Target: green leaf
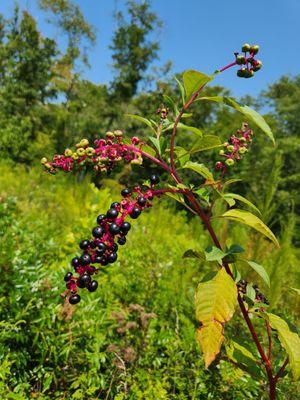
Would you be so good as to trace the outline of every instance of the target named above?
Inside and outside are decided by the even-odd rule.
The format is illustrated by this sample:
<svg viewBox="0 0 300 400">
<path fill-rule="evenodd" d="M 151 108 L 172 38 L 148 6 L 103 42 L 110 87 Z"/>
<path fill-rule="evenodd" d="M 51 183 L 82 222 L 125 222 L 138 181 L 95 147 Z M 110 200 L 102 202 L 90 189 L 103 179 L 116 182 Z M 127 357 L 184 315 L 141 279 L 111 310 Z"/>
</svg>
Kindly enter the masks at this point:
<svg viewBox="0 0 300 400">
<path fill-rule="evenodd" d="M 237 244 L 232 244 L 226 252 L 227 256 L 229 254 L 236 254 L 245 252 L 244 248 L 241 246 Z"/>
<path fill-rule="evenodd" d="M 180 80 L 175 77 L 173 78 L 175 79 L 177 83 L 181 94 L 182 104 L 185 104 L 186 95 L 184 86 L 183 85 L 180 81 Z"/>
<path fill-rule="evenodd" d="M 186 125 L 180 122 L 179 122 L 177 126 L 177 129 L 181 129 L 192 132 L 201 137 L 202 137 L 203 133 L 201 130 L 195 127 Z M 170 124 L 166 126 L 162 131 L 173 130 L 174 126 L 174 123 L 170 123 Z"/>
<path fill-rule="evenodd" d="M 279 248 L 280 246 L 274 234 L 273 233 L 258 217 L 251 213 L 247 211 L 238 209 L 230 209 L 222 215 L 220 217 L 239 222 L 249 226 L 258 231 L 264 235 L 268 238 Z"/>
<path fill-rule="evenodd" d="M 249 200 L 242 196 L 238 194 L 232 193 L 223 193 L 222 196 L 226 201 L 232 199 L 237 200 L 241 202 L 242 202 L 247 205 L 251 208 L 255 210 L 257 213 L 261 214 L 260 210 L 251 202 Z"/>
<path fill-rule="evenodd" d="M 152 122 L 149 120 L 145 118 L 138 115 L 132 114 L 125 114 L 125 116 L 136 120 L 143 123 L 149 127 L 156 133 L 156 129 L 153 126 Z"/>
<path fill-rule="evenodd" d="M 180 113 L 179 112 L 178 108 L 173 99 L 169 96 L 164 94 L 163 96 L 164 102 L 175 114 L 176 116 Z"/>
<path fill-rule="evenodd" d="M 197 100 L 207 100 L 225 104 L 233 108 L 247 117 L 247 119 L 253 123 L 257 126 L 271 139 L 273 143 L 275 143 L 274 136 L 272 131 L 270 127 L 262 116 L 256 111 L 247 106 L 242 104 L 238 102 L 234 99 L 229 97 L 216 96 L 214 97 L 201 97 Z"/>
<path fill-rule="evenodd" d="M 156 151 L 150 146 L 146 144 L 143 144 L 141 150 L 150 155 L 154 156 L 156 155 Z"/>
<path fill-rule="evenodd" d="M 260 276 L 267 285 L 269 288 L 270 286 L 270 280 L 269 276 L 267 272 L 263 266 L 253 261 L 246 260 L 242 260 L 245 262 Z"/>
<path fill-rule="evenodd" d="M 189 151 L 191 154 L 211 149 L 222 146 L 221 140 L 218 136 L 210 135 L 205 135 L 194 143 L 190 151 Z"/>
<path fill-rule="evenodd" d="M 206 260 L 205 255 L 203 251 L 197 251 L 190 249 L 184 252 L 186 253 L 183 254 L 183 258 L 195 258 L 203 260 Z"/>
<path fill-rule="evenodd" d="M 227 255 L 223 251 L 215 246 L 210 246 L 205 249 L 205 256 L 207 261 L 218 261 L 221 265 L 222 263 L 222 259 Z"/>
<path fill-rule="evenodd" d="M 228 186 L 234 183 L 242 181 L 242 179 L 237 178 L 233 178 L 231 179 L 230 179 L 224 182 L 223 187 L 224 189 L 227 185 Z"/>
<path fill-rule="evenodd" d="M 296 380 L 300 378 L 300 339 L 297 333 L 291 331 L 287 323 L 282 319 L 275 314 L 267 313 L 270 324 L 273 329 L 277 330 L 279 340 L 282 346 L 286 351 L 288 355 L 289 359 L 289 364 L 290 364 L 293 375 Z"/>
<path fill-rule="evenodd" d="M 192 170 L 196 172 L 202 176 L 206 179 L 210 181 L 214 182 L 214 179 L 212 174 L 204 164 L 200 164 L 193 162 L 190 161 L 186 163 L 182 168 L 187 168 Z"/>
<path fill-rule="evenodd" d="M 185 151 L 187 150 L 182 147 L 178 146 L 176 146 L 174 150 L 175 153 L 177 157 L 177 161 L 178 160 L 181 167 L 185 164 L 190 160 L 190 156 L 189 152 Z"/>
<path fill-rule="evenodd" d="M 246 287 L 246 296 L 253 302 L 254 302 L 256 295 L 255 289 L 253 288 L 252 284 L 248 283 Z"/>
<path fill-rule="evenodd" d="M 163 137 L 157 138 L 153 137 L 149 137 L 149 139 L 153 144 L 157 150 L 158 154 L 161 155 L 164 153 L 166 145 L 165 139 Z"/>
<path fill-rule="evenodd" d="M 241 366 L 241 368 L 257 378 L 261 378 L 262 372 L 259 366 L 254 355 L 246 348 L 238 343 L 231 340 L 225 347 L 227 356 L 228 358 Z"/>
<path fill-rule="evenodd" d="M 225 323 L 231 319 L 234 313 L 237 302 L 237 289 L 235 284 L 231 277 L 226 272 L 224 267 L 217 272 L 213 279 L 199 284 L 196 290 L 195 296 L 196 318 L 202 325 L 197 332 L 197 339 L 201 346 L 204 356 L 205 364 L 206 368 L 210 365 L 220 351 L 222 343 L 224 339 L 223 331 Z"/>
<path fill-rule="evenodd" d="M 194 70 L 188 70 L 183 73 L 183 83 L 185 90 L 186 95 L 186 99 L 189 100 L 195 92 L 205 85 L 210 81 L 213 80 L 213 77 L 207 75 L 201 72 Z"/>
</svg>

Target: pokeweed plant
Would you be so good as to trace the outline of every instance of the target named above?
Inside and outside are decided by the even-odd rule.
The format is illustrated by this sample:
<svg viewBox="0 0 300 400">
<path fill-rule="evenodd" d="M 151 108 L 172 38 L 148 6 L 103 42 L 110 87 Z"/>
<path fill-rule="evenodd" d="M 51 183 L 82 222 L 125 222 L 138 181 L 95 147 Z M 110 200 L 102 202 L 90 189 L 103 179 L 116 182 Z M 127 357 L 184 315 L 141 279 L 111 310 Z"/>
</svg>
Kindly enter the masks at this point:
<svg viewBox="0 0 300 400">
<path fill-rule="evenodd" d="M 264 267 L 252 260 L 239 259 L 239 254 L 245 251 L 238 243 L 227 247 L 222 245 L 212 225 L 212 218 L 235 221 L 247 225 L 261 233 L 279 247 L 276 237 L 257 215 L 259 211 L 255 205 L 240 195 L 228 192 L 227 188 L 235 179 L 225 180 L 227 170 L 237 165 L 246 154 L 253 139 L 253 132 L 249 125 L 258 127 L 274 144 L 273 133 L 263 117 L 254 110 L 230 97 L 201 97 L 202 91 L 219 73 L 238 65 L 237 77 L 252 78 L 263 64 L 255 58 L 260 46 L 243 44 L 241 54 L 234 53 L 235 61 L 209 75 L 193 70 L 184 71 L 181 81 L 177 80 L 181 95 L 181 104 L 168 96 L 164 96 L 165 105 L 157 110 L 160 117 L 158 122 L 138 115 L 127 115 L 149 126 L 153 134 L 147 143 L 134 136 L 131 140 L 125 139 L 122 131 L 106 132 L 106 139 L 97 139 L 92 146 L 87 139 L 83 139 L 72 149 L 66 149 L 63 155 L 55 155 L 51 161 L 43 158 L 42 163 L 47 171 L 54 174 L 59 170 L 67 172 L 90 170 L 97 174 L 109 172 L 121 161 L 141 165 L 146 158 L 165 171 L 168 178 L 162 183 L 158 175 L 153 175 L 141 186 L 123 189 L 121 193 L 122 199 L 111 204 L 107 212 L 97 216 L 97 224 L 92 230 L 92 237 L 81 241 L 79 246 L 83 254 L 74 257 L 71 262 L 76 273 L 69 272 L 65 275 L 66 289 L 62 296 L 72 304 L 77 304 L 81 298 L 77 290 L 85 288 L 92 293 L 99 286 L 94 276 L 100 271 L 117 260 L 118 247 L 125 244 L 132 224 L 127 220 L 137 219 L 144 210 L 152 206 L 154 198 L 167 195 L 180 203 L 190 212 L 201 219 L 211 237 L 212 245 L 201 251 L 191 249 L 185 252 L 183 258 L 197 258 L 219 266 L 217 272 L 213 271 L 198 284 L 195 295 L 195 311 L 199 325 L 196 336 L 202 350 L 206 368 L 215 360 L 225 339 L 224 334 L 225 325 L 232 318 L 238 306 L 257 349 L 257 355 L 233 340 L 227 340 L 226 359 L 261 381 L 263 374 L 269 388 L 269 399 L 276 399 L 276 383 L 290 371 L 296 380 L 300 378 L 300 338 L 282 318 L 268 311 L 269 302 L 257 286 L 247 282 L 242 278 L 238 268 L 240 262 L 246 262 L 270 287 L 270 280 Z M 196 127 L 185 125 L 182 121 L 188 114 L 191 104 L 211 101 L 224 104 L 243 114 L 247 121 L 224 144 L 217 136 L 205 134 Z M 219 158 L 212 173 L 210 166 L 192 161 L 193 154 L 219 148 Z M 179 128 L 195 134 L 197 138 L 188 149 L 176 145 L 176 136 Z M 181 170 L 189 169 L 199 175 L 199 185 L 187 185 L 181 177 Z M 286 358 L 280 362 L 272 357 L 274 340 L 278 341 L 286 353 Z M 268 345 L 264 346 L 254 324 L 255 319 L 260 325 L 264 324 Z M 225 202 L 229 209 L 224 213 L 217 216 L 216 201 Z M 255 214 L 236 207 L 236 202 L 241 202 L 253 209 Z"/>
</svg>

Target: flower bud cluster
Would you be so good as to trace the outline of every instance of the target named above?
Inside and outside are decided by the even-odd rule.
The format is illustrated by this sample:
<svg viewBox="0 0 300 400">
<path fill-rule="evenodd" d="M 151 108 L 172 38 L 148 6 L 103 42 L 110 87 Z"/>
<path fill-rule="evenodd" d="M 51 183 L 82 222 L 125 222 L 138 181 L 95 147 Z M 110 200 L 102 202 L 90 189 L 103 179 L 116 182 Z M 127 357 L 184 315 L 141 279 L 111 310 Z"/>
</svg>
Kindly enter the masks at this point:
<svg viewBox="0 0 300 400">
<path fill-rule="evenodd" d="M 79 244 L 80 249 L 83 251 L 81 255 L 73 258 L 71 263 L 75 270 L 76 276 L 70 271 L 65 275 L 65 279 L 67 290 L 62 294 L 63 298 L 68 296 L 70 304 L 77 304 L 80 300 L 80 296 L 77 292 L 79 288 L 86 288 L 91 292 L 95 291 L 98 286 L 98 282 L 91 277 L 100 270 L 95 265 L 99 264 L 104 267 L 115 262 L 118 257 L 118 247 L 126 243 L 126 237 L 131 228 L 130 222 L 126 221 L 126 218 L 136 219 L 141 215 L 142 211 L 152 206 L 151 202 L 155 196 L 160 196 L 161 190 L 154 190 L 154 185 L 159 184 L 159 177 L 153 174 L 150 178 L 151 185 L 144 193 L 139 185 L 132 190 L 126 188 L 121 191 L 123 199 L 119 202 L 113 202 L 105 214 L 100 214 L 97 218 L 97 224 L 92 230 L 92 238 L 83 240 Z"/>
<path fill-rule="evenodd" d="M 257 60 L 253 57 L 258 53 L 259 49 L 259 45 L 250 45 L 247 43 L 242 46 L 242 50 L 243 54 L 241 54 L 235 53 L 236 58 L 236 62 L 237 64 L 242 66 L 242 68 L 237 71 L 237 75 L 238 77 L 249 78 L 253 77 L 255 72 L 256 72 L 260 70 L 262 66 L 262 62 L 259 60 Z"/>
<path fill-rule="evenodd" d="M 227 168 L 233 166 L 235 162 L 240 160 L 245 153 L 247 153 L 249 144 L 252 142 L 253 131 L 249 127 L 247 123 L 243 123 L 242 128 L 236 131 L 236 134 L 231 136 L 228 141 L 224 143 L 224 149 L 220 150 L 219 155 L 226 159 L 224 162 L 218 161 L 216 164 L 216 169 L 221 170 L 225 172 Z"/>
<path fill-rule="evenodd" d="M 41 161 L 47 171 L 53 174 L 55 174 L 58 169 L 60 169 L 66 172 L 77 170 L 81 170 L 83 167 L 92 169 L 96 172 L 108 172 L 113 169 L 116 164 L 121 161 L 130 162 L 133 164 L 142 164 L 142 158 L 140 148 L 134 147 L 140 143 L 139 138 L 133 137 L 130 144 L 125 143 L 123 139 L 123 133 L 119 130 L 106 133 L 106 139 L 98 139 L 94 141 L 94 146 L 91 146 L 87 139 L 83 139 L 75 145 L 75 149 L 67 148 L 63 155 L 54 155 L 53 159 L 50 163 L 45 157 Z"/>
<path fill-rule="evenodd" d="M 267 299 L 260 291 L 258 285 L 253 285 L 253 289 L 255 290 L 255 302 L 258 303 L 263 303 L 267 305 L 269 305 L 269 301 Z M 247 288 L 248 282 L 245 280 L 240 280 L 237 285 L 238 289 L 239 292 L 243 295 L 247 293 Z"/>
</svg>

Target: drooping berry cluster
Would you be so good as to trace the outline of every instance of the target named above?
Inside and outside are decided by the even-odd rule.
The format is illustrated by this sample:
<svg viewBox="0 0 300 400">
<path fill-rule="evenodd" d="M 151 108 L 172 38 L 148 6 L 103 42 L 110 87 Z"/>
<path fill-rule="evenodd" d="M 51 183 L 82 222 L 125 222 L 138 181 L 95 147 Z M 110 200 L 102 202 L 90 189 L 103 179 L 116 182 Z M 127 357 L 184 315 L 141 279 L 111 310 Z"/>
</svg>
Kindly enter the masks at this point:
<svg viewBox="0 0 300 400">
<path fill-rule="evenodd" d="M 150 178 L 151 185 L 144 193 L 139 185 L 132 190 L 126 188 L 121 191 L 122 201 L 112 203 L 106 214 L 100 214 L 97 218 L 97 225 L 92 230 L 92 239 L 86 239 L 81 241 L 79 246 L 83 253 L 79 256 L 73 258 L 71 263 L 75 270 L 78 276 L 74 276 L 72 272 L 68 272 L 65 276 L 65 280 L 67 289 L 62 295 L 64 297 L 69 296 L 69 302 L 76 305 L 80 300 L 80 296 L 77 292 L 79 288 L 86 288 L 91 292 L 95 291 L 98 286 L 98 282 L 90 278 L 100 270 L 94 264 L 104 266 L 114 263 L 117 259 L 118 245 L 124 245 L 126 242 L 126 236 L 131 228 L 130 222 L 126 221 L 126 216 L 136 220 L 144 209 L 151 207 L 154 196 L 160 196 L 161 190 L 154 190 L 154 185 L 159 184 L 159 177 L 153 174 Z"/>
<path fill-rule="evenodd" d="M 243 54 L 241 54 L 235 53 L 236 59 L 236 63 L 239 65 L 244 66 L 237 71 L 237 76 L 239 77 L 246 78 L 250 78 L 254 76 L 254 73 L 260 70 L 262 66 L 262 62 L 259 60 L 257 60 L 253 57 L 258 53 L 259 49 L 259 45 L 250 45 L 247 43 L 242 46 L 242 50 Z"/>
<path fill-rule="evenodd" d="M 131 144 L 124 143 L 122 131 L 116 130 L 115 132 L 106 132 L 106 139 L 98 139 L 94 141 L 94 146 L 91 146 L 87 139 L 83 139 L 75 145 L 75 149 L 67 148 L 63 155 L 54 155 L 53 159 L 50 163 L 45 157 L 41 161 L 47 171 L 53 174 L 59 169 L 68 172 L 82 169 L 83 167 L 92 169 L 96 172 L 108 172 L 120 161 L 130 162 L 133 164 L 142 164 L 142 158 L 140 148 L 134 147 L 140 143 L 140 139 L 134 136 L 131 140 Z"/>
<path fill-rule="evenodd" d="M 260 291 L 258 285 L 253 285 L 253 289 L 255 290 L 255 302 L 259 303 L 263 303 L 267 305 L 269 305 L 269 301 L 268 300 Z M 244 295 L 247 293 L 247 287 L 248 283 L 247 281 L 242 279 L 242 280 L 239 281 L 237 285 L 239 292 Z"/>
<path fill-rule="evenodd" d="M 226 159 L 224 162 L 218 161 L 216 164 L 216 169 L 221 170 L 225 172 L 227 168 L 233 166 L 235 162 L 240 160 L 244 154 L 248 151 L 248 147 L 252 140 L 253 132 L 246 123 L 243 123 L 242 128 L 236 131 L 236 135 L 232 135 L 227 142 L 224 143 L 224 149 L 220 150 L 219 155 Z"/>
</svg>

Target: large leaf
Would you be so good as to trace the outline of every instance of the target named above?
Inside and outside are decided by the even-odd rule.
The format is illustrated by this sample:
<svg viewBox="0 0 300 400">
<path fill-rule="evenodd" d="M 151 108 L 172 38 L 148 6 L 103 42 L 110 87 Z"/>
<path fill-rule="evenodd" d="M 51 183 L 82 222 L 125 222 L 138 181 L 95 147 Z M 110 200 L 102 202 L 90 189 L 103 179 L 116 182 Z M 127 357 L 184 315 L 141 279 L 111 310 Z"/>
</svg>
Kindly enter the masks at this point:
<svg viewBox="0 0 300 400">
<path fill-rule="evenodd" d="M 238 209 L 230 209 L 220 217 L 224 218 L 242 223 L 249 226 L 258 231 L 264 235 L 268 238 L 278 247 L 280 247 L 280 246 L 274 234 L 273 233 L 258 217 L 251 213 L 247 211 Z"/>
<path fill-rule="evenodd" d="M 206 179 L 213 182 L 214 180 L 213 176 L 212 174 L 204 164 L 200 164 L 193 162 L 189 161 L 181 168 L 187 168 L 192 170 L 203 176 Z"/>
<path fill-rule="evenodd" d="M 201 72 L 194 70 L 188 70 L 184 72 L 183 77 L 183 84 L 185 89 L 186 99 L 187 101 L 191 98 L 193 94 L 206 84 L 214 78 Z"/>
<path fill-rule="evenodd" d="M 234 313 L 237 302 L 237 289 L 235 284 L 231 277 L 226 272 L 224 268 L 221 268 L 213 279 L 199 284 L 196 290 L 195 296 L 196 318 L 203 325 L 198 329 L 197 336 L 200 343 L 204 356 L 205 364 L 206 368 L 210 365 L 220 351 L 221 346 L 224 339 L 223 331 L 225 323 L 231 319 Z"/>
<path fill-rule="evenodd" d="M 164 152 L 166 147 L 166 143 L 165 138 L 161 137 L 159 138 L 153 137 L 149 137 L 149 139 L 155 147 L 156 148 L 159 155 L 162 155 Z"/>
<path fill-rule="evenodd" d="M 203 133 L 200 129 L 195 127 L 186 125 L 180 122 L 177 125 L 177 129 L 181 129 L 194 133 L 199 136 L 202 137 Z M 166 126 L 163 130 L 165 131 L 169 130 L 173 130 L 174 126 L 174 123 L 170 123 L 170 124 Z"/>
<path fill-rule="evenodd" d="M 232 193 L 223 193 L 222 196 L 226 201 L 229 200 L 233 199 L 242 202 L 247 205 L 251 208 L 255 210 L 257 213 L 261 214 L 260 210 L 251 202 L 249 200 L 242 196 L 238 194 Z M 231 202 L 230 206 L 234 205 L 235 203 L 236 202 L 232 203 Z"/>
<path fill-rule="evenodd" d="M 235 341 L 231 340 L 227 345 L 225 345 L 227 357 L 234 362 L 239 364 L 240 368 L 249 372 L 253 376 L 258 377 L 256 378 L 261 378 L 262 372 L 258 364 L 254 355 L 246 348 Z"/>
<path fill-rule="evenodd" d="M 218 136 L 210 135 L 206 135 L 201 138 L 198 139 L 193 145 L 190 151 L 191 154 L 215 148 L 222 146 L 221 140 Z"/>
<path fill-rule="evenodd" d="M 291 368 L 293 375 L 295 379 L 300 379 L 300 339 L 297 333 L 291 331 L 287 323 L 281 318 L 274 314 L 269 313 L 267 314 L 271 327 L 277 331 L 279 340 L 282 346 L 286 351 L 288 355 Z"/>
<path fill-rule="evenodd" d="M 246 262 L 247 262 L 250 267 L 260 276 L 267 285 L 269 288 L 270 286 L 270 279 L 268 274 L 263 266 L 253 261 L 246 260 L 242 260 Z"/>
<path fill-rule="evenodd" d="M 243 114 L 249 121 L 253 123 L 257 126 L 271 139 L 273 143 L 275 143 L 274 136 L 272 131 L 270 127 L 262 116 L 256 111 L 247 106 L 242 104 L 238 102 L 234 99 L 229 97 L 216 96 L 212 97 L 202 97 L 197 100 L 207 100 L 225 104 L 233 108 L 237 111 Z"/>
<path fill-rule="evenodd" d="M 156 130 L 151 121 L 145 118 L 138 115 L 132 114 L 125 114 L 125 116 L 136 120 L 143 123 L 149 127 L 155 132 L 156 132 Z"/>
</svg>

